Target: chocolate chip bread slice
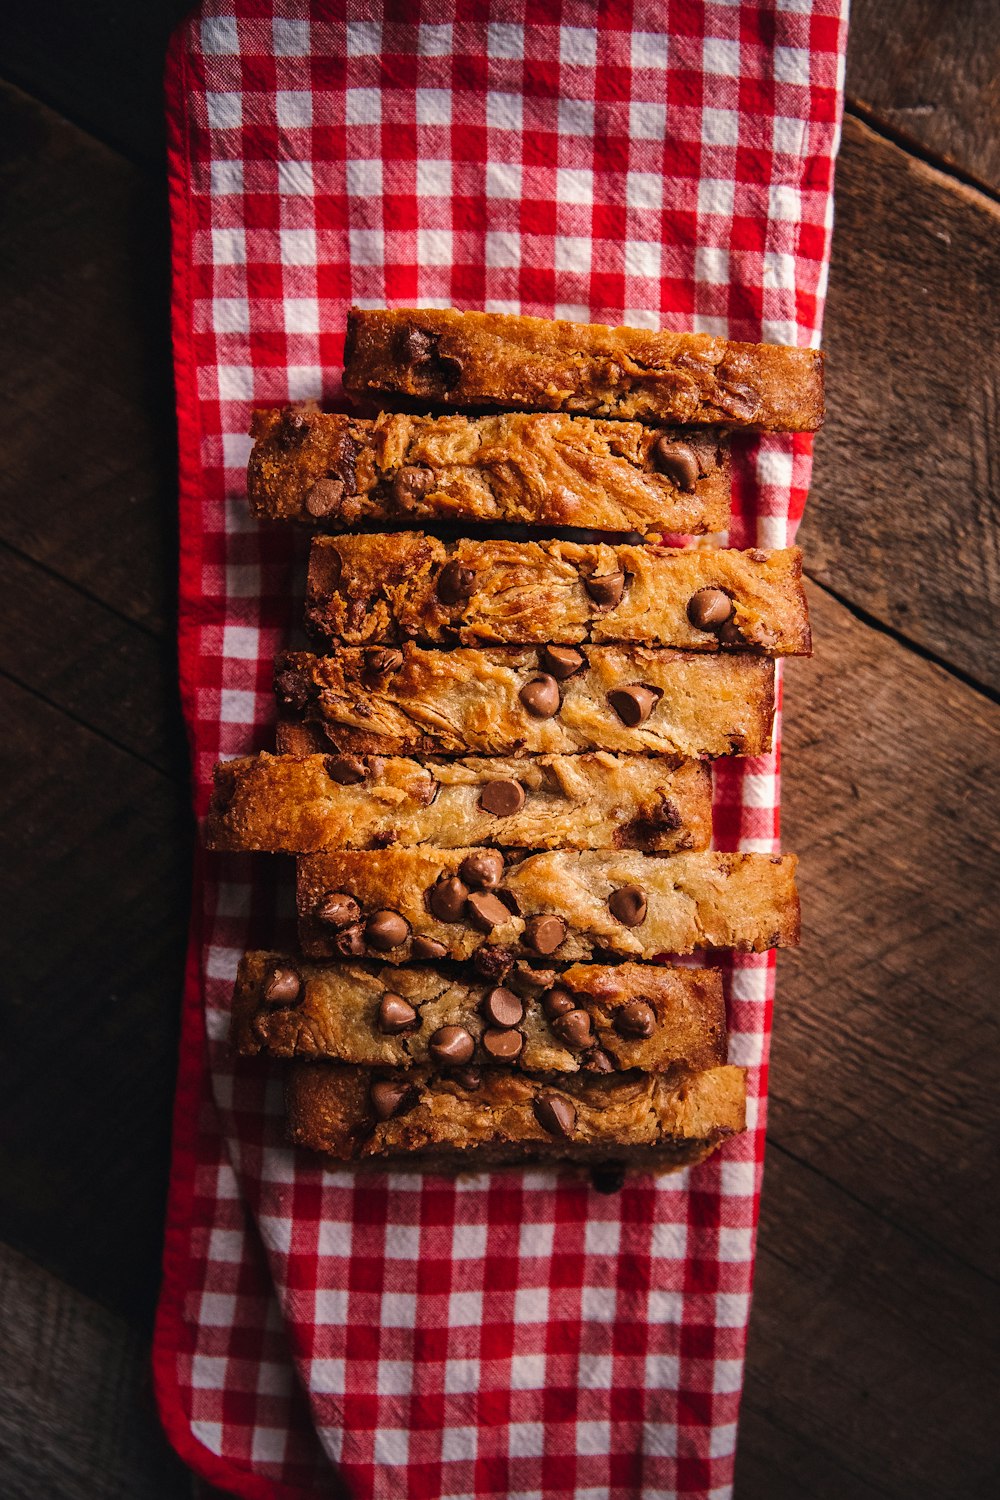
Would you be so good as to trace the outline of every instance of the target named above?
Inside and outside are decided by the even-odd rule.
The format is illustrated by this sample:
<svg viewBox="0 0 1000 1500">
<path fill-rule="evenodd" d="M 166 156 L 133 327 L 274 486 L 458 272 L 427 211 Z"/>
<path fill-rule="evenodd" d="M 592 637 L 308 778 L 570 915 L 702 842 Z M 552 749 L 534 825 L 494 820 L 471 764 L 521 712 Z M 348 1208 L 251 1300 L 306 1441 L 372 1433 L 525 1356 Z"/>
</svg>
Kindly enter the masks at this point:
<svg viewBox="0 0 1000 1500">
<path fill-rule="evenodd" d="M 763 753 L 770 749 L 774 714 L 774 663 L 747 653 L 697 654 L 631 645 L 615 646 L 427 650 L 408 644 L 402 647 L 341 648 L 324 657 L 292 652 L 278 659 L 274 686 L 285 717 L 319 725 L 335 750 L 360 754 L 520 755 L 601 750 L 665 754 L 690 758 Z"/>
<path fill-rule="evenodd" d="M 712 1068 L 677 1079 L 659 1074 L 533 1076 L 505 1069 L 484 1070 L 478 1079 L 422 1070 L 376 1072 L 331 1062 L 298 1062 L 288 1071 L 286 1088 L 289 1140 L 340 1161 L 401 1168 L 453 1170 L 507 1164 L 616 1161 L 633 1171 L 669 1172 L 698 1162 L 745 1127 L 746 1091 L 744 1069 L 730 1066 Z"/>
<path fill-rule="evenodd" d="M 628 963 L 611 966 L 575 965 L 560 973 L 517 966 L 499 986 L 465 969 L 450 973 L 425 965 L 398 967 L 359 963 L 317 964 L 275 953 L 251 952 L 241 960 L 233 999 L 232 1034 L 235 1047 L 244 1056 L 264 1052 L 281 1057 L 324 1057 L 365 1066 L 444 1067 L 513 1066 L 525 1071 L 607 1073 L 637 1068 L 650 1072 L 680 1072 L 708 1068 L 726 1062 L 726 1023 L 721 978 L 717 971 Z"/>
<path fill-rule="evenodd" d="M 771 655 L 806 655 L 812 649 L 800 550 L 671 549 L 640 545 L 581 544 L 563 541 L 462 540 L 449 543 L 417 532 L 316 538 L 311 549 L 307 593 L 306 626 L 324 641 L 350 645 L 394 645 L 409 641 L 449 645 L 633 642 L 707 652 L 750 648 Z"/>
<path fill-rule="evenodd" d="M 649 960 L 661 954 L 729 947 L 749 952 L 798 943 L 800 909 L 794 882 L 796 857 L 708 852 L 685 853 L 664 857 L 635 853 L 551 852 L 526 855 L 511 851 L 418 849 L 312 854 L 299 859 L 297 889 L 300 939 L 304 953 L 313 957 L 376 957 L 397 964 L 416 958 L 477 958 L 487 977 L 501 978 L 515 958 L 545 957 L 565 963 L 605 952 Z"/>
<path fill-rule="evenodd" d="M 504 844 L 536 848 L 635 848 L 657 853 L 706 848 L 711 839 L 712 772 L 705 763 L 599 752 L 514 759 L 472 758 L 435 763 L 392 757 L 340 755 L 274 756 L 267 754 L 225 762 L 215 767 L 215 789 L 205 830 L 209 848 L 304 853 L 327 849 L 357 849 L 429 844 L 441 847 Z"/>
<path fill-rule="evenodd" d="M 706 334 L 682 334 L 498 314 L 426 309 L 354 310 L 349 314 L 345 352 L 344 387 L 356 397 L 380 401 L 389 394 L 445 407 L 492 407 L 569 412 L 674 424 L 718 424 L 769 431 L 815 431 L 823 420 L 823 356 L 816 350 L 766 344 L 732 343 Z"/>
<path fill-rule="evenodd" d="M 731 486 L 728 441 L 714 431 L 684 433 L 624 422 L 594 420 L 557 413 L 513 413 L 477 418 L 455 415 L 433 417 L 383 412 L 374 420 L 293 407 L 254 412 L 247 480 L 251 513 L 263 520 L 294 520 L 329 530 L 385 520 L 406 524 L 426 522 L 502 523 L 544 528 L 575 527 L 620 532 L 667 531 L 691 535 L 723 530 L 729 523 Z"/>
</svg>

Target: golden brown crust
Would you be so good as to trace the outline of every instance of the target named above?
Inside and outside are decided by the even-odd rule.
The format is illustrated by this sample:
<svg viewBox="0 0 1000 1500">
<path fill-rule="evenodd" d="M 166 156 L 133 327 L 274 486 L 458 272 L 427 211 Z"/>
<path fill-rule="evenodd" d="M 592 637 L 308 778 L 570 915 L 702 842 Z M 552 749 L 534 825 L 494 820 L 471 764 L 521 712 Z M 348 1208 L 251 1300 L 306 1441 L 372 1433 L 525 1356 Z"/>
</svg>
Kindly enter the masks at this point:
<svg viewBox="0 0 1000 1500">
<path fill-rule="evenodd" d="M 598 416 L 680 424 L 718 424 L 769 431 L 814 431 L 823 419 L 823 357 L 818 351 L 777 345 L 733 343 L 704 334 L 682 334 L 496 314 L 425 309 L 353 310 L 349 313 L 343 385 L 356 397 L 379 400 L 390 394 L 444 407 L 512 407 L 530 410 L 583 412 Z"/>
<path fill-rule="evenodd" d="M 492 1028 L 483 1000 L 498 987 L 467 969 L 449 973 L 427 966 L 397 967 L 355 962 L 323 965 L 276 953 L 250 952 L 241 961 L 233 999 L 232 1036 L 235 1049 L 244 1056 L 264 1052 L 277 1057 L 322 1057 L 369 1067 L 435 1067 L 429 1040 L 444 1026 L 461 1027 L 476 1043 L 471 1063 L 490 1068 L 498 1063 L 481 1039 Z M 613 966 L 575 965 L 557 975 L 514 974 L 524 1015 L 510 1031 L 523 1039 L 520 1052 L 505 1064 L 530 1072 L 575 1072 L 602 1061 L 616 1071 L 670 1072 L 700 1070 L 726 1062 L 725 1009 L 719 972 L 706 969 L 673 969 L 647 964 L 625 963 Z M 572 996 L 577 1032 L 581 1015 L 586 1017 L 579 1045 L 566 1045 L 566 1028 L 547 1016 L 544 997 L 552 987 L 547 978 Z M 386 995 L 400 997 L 417 1014 L 410 1030 L 385 1035 L 378 1013 Z M 270 1003 L 265 996 L 269 980 L 277 972 L 297 975 L 301 987 L 289 1003 Z M 635 1013 L 649 1022 L 650 1036 L 634 1036 Z M 520 982 L 525 976 L 532 979 L 531 991 Z"/>
<path fill-rule="evenodd" d="M 294 1063 L 287 1076 L 286 1097 L 290 1141 L 341 1161 L 391 1163 L 394 1167 L 457 1168 L 508 1163 L 617 1160 L 634 1170 L 670 1171 L 702 1159 L 725 1140 L 745 1129 L 745 1074 L 740 1067 L 717 1067 L 676 1080 L 664 1075 L 627 1074 L 595 1079 L 583 1074 L 536 1077 L 504 1069 L 485 1073 L 478 1089 L 469 1092 L 455 1079 L 421 1070 L 381 1075 L 375 1080 L 406 1085 L 405 1113 L 379 1121 L 370 1100 L 371 1076 L 366 1070 L 330 1062 Z M 554 1102 L 570 1129 L 565 1136 L 543 1128 L 535 1109 Z"/>
<path fill-rule="evenodd" d="M 711 840 L 711 771 L 706 764 L 597 752 L 571 756 L 543 756 L 521 759 L 472 758 L 429 764 L 405 758 L 261 755 L 222 763 L 215 768 L 215 789 L 206 827 L 206 845 L 216 849 L 306 853 L 327 849 L 383 848 L 389 846 L 503 844 L 535 848 L 636 848 L 656 853 L 705 848 Z M 506 815 L 488 810 L 498 792 L 525 796 L 521 807 Z"/>
<path fill-rule="evenodd" d="M 509 912 L 485 931 L 483 919 L 475 920 L 471 902 L 461 906 L 455 920 L 445 920 L 430 909 L 431 893 L 441 881 L 455 877 L 470 850 L 417 849 L 307 855 L 298 861 L 299 936 L 304 953 L 314 957 L 367 956 L 398 964 L 411 959 L 413 937 L 424 936 L 444 945 L 448 957 L 465 960 L 484 947 L 498 947 L 511 955 L 560 963 L 587 958 L 601 950 L 636 958 L 730 947 L 745 951 L 796 945 L 799 933 L 799 903 L 794 883 L 796 857 L 700 852 L 660 857 L 625 851 L 618 853 L 557 851 L 523 856 L 511 852 L 498 891 Z M 400 942 L 386 952 L 370 946 L 366 924 L 376 912 L 397 912 L 408 929 Z M 648 902 L 644 919 L 631 927 L 616 918 L 608 904 L 613 894 L 636 886 Z M 319 914 L 331 893 L 346 894 L 358 903 L 360 913 L 342 926 L 333 926 Z M 565 935 L 555 947 L 538 949 L 531 918 L 558 916 L 565 924 Z"/>
<path fill-rule="evenodd" d="M 626 422 L 593 420 L 559 413 L 513 413 L 476 418 L 453 414 L 436 417 L 383 412 L 374 420 L 293 408 L 254 412 L 248 476 L 249 509 L 260 519 L 295 521 L 333 531 L 380 520 L 409 525 L 437 521 L 516 524 L 537 527 L 579 527 L 621 532 L 698 534 L 723 530 L 730 522 L 731 484 L 728 442 L 716 432 L 677 433 Z M 686 448 L 678 478 L 663 470 L 662 444 Z"/>
<path fill-rule="evenodd" d="M 477 646 L 541 643 L 633 642 L 699 651 L 753 648 L 771 655 L 806 655 L 812 650 L 799 550 L 671 549 L 638 545 L 581 544 L 563 541 L 460 540 L 449 544 L 420 532 L 316 538 L 309 559 L 306 624 L 321 640 L 348 645 L 420 643 Z M 695 595 L 710 588 L 729 598 L 732 612 L 722 628 L 698 628 L 688 612 Z"/>
<path fill-rule="evenodd" d="M 774 663 L 748 653 L 697 654 L 636 646 L 581 646 L 584 667 L 559 684 L 559 707 L 552 717 L 540 718 L 528 710 L 520 696 L 545 669 L 543 652 L 529 648 L 427 650 L 408 644 L 400 648 L 343 648 L 324 657 L 295 652 L 278 659 L 275 682 L 284 716 L 321 726 L 333 749 L 360 754 L 489 754 L 572 753 L 594 749 L 698 758 L 734 754 L 761 754 L 770 750 L 774 716 Z M 646 719 L 632 726 L 623 720 L 609 695 L 638 687 L 651 690 L 655 701 Z"/>
</svg>

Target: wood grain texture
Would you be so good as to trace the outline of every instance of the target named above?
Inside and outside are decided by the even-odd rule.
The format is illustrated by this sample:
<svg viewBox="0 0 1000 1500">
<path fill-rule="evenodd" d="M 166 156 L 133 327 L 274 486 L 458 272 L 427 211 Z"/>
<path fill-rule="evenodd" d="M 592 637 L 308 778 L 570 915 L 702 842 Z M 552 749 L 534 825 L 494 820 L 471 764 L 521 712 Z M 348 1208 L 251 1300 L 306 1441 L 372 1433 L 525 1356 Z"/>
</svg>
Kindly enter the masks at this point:
<svg viewBox="0 0 1000 1500">
<path fill-rule="evenodd" d="M 158 1279 L 178 1013 L 188 908 L 189 826 L 186 789 L 9 683 L 0 681 L 0 712 L 5 727 L 0 798 L 7 853 L 0 869 L 0 901 L 12 942 L 6 957 L 0 1084 L 0 1237 L 30 1253 L 79 1288 L 143 1322 L 150 1318 Z"/>
<path fill-rule="evenodd" d="M 0 85 L 0 186 L 6 211 L 0 245 L 0 300 L 5 358 L 0 366 L 0 538 L 134 620 L 172 634 L 176 570 L 176 470 L 168 337 L 167 226 L 162 182 L 145 175 L 15 89 Z"/>
<path fill-rule="evenodd" d="M 975 1268 L 994 1265 L 997 1202 L 979 1112 L 995 1111 L 989 982 L 996 956 L 984 940 L 996 821 L 980 790 L 993 769 L 981 756 L 996 721 L 980 697 L 818 595 L 819 658 L 788 673 L 785 842 L 803 852 L 807 947 L 780 969 L 760 1252 L 740 1441 L 737 1500 L 925 1500 L 990 1494 L 987 1332 L 996 1290 Z M 14 640 L 26 681 L 77 718 L 105 723 L 130 748 L 168 770 L 153 683 L 172 637 L 175 513 L 159 84 L 162 38 L 184 0 L 56 2 L 4 16 L 5 71 L 155 171 L 144 175 L 13 89 L 0 89 L 0 182 L 8 211 L 0 248 L 4 463 L 0 533 L 22 556 L 4 560 L 12 620 L 29 618 L 45 650 Z M 5 912 L 12 933 L 2 1051 L 10 1062 L 0 1110 L 0 1230 L 144 1327 L 155 1292 L 186 895 L 187 801 L 165 778 L 32 695 L 6 685 Z M 818 444 L 817 480 L 802 535 L 817 574 L 855 607 L 994 686 L 986 635 L 996 605 L 996 220 L 994 207 L 849 119 L 841 168 L 828 323 L 830 421 Z M 11 1283 L 0 1314 L 21 1313 L 0 1416 L 0 1490 L 14 1498 L 96 1495 L 174 1496 L 133 1457 L 147 1430 L 118 1340 L 122 1323 Z M 902 7 L 855 0 L 848 86 L 892 127 L 996 186 L 999 131 L 990 124 L 996 71 L 977 18 L 993 16 L 992 0 L 904 0 Z M 67 637 L 75 674 L 50 659 L 62 619 Z M 36 561 L 52 584 L 34 588 Z"/>
<path fill-rule="evenodd" d="M 1000 1352 L 1000 1291 L 995 1283 L 946 1256 L 930 1253 L 926 1243 L 858 1205 L 846 1191 L 772 1146 L 767 1159 L 736 1484 L 737 1500 L 876 1500 L 985 1500 L 996 1493 L 995 1371 Z"/>
<path fill-rule="evenodd" d="M 177 689 L 176 652 L 173 641 L 140 627 L 45 569 L 0 545 L 0 671 L 99 734 L 182 782 L 187 782 L 187 757 Z"/>
<path fill-rule="evenodd" d="M 164 150 L 162 95 L 163 60 L 172 27 L 193 8 L 190 0 L 104 0 L 82 6 L 78 0 L 47 0 L 44 6 L 13 6 L 5 9 L 2 66 L 3 75 L 128 157 L 159 168 Z"/>
<path fill-rule="evenodd" d="M 864 626 L 814 587 L 809 593 L 819 650 L 812 663 L 797 670 L 786 687 L 783 751 L 783 842 L 799 852 L 803 917 L 802 952 L 781 960 L 770 1085 L 770 1129 L 773 1139 L 929 1246 L 939 1245 L 988 1274 L 1000 1272 L 1000 1171 L 995 1144 L 1000 1114 L 1000 1055 L 995 963 L 1000 857 L 1000 708 L 885 635 Z"/>
<path fill-rule="evenodd" d="M 996 0 L 858 0 L 852 0 L 849 32 L 846 87 L 849 101 L 855 100 L 918 145 L 996 188 L 1000 187 L 1000 28 Z"/>
<path fill-rule="evenodd" d="M 989 624 L 1000 603 L 1000 409 L 1000 208 L 975 191 L 955 184 L 858 123 L 847 120 L 837 178 L 837 216 L 825 336 L 828 359 L 828 422 L 817 443 L 814 488 L 799 536 L 809 572 L 845 599 L 995 691 L 1000 690 L 1000 660 Z"/>
<path fill-rule="evenodd" d="M 146 1340 L 134 1328 L 7 1247 L 0 1244 L 0 1386 L 5 1394 L 0 1406 L 0 1488 L 5 1500 L 186 1500 L 192 1500 L 191 1477 L 170 1448 L 160 1428 L 152 1397 Z"/>
</svg>

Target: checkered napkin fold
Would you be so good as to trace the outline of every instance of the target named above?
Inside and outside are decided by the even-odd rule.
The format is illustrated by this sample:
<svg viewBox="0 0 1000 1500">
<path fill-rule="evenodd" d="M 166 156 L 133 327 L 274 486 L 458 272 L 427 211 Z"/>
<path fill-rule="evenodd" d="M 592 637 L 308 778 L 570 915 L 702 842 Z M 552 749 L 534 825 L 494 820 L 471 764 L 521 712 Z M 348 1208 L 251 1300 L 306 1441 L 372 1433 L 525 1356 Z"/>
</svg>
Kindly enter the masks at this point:
<svg viewBox="0 0 1000 1500">
<path fill-rule="evenodd" d="M 248 520 L 244 485 L 251 408 L 313 398 L 336 406 L 346 312 L 351 305 L 459 306 L 803 344 L 818 340 L 827 265 L 846 24 L 841 0 L 524 5 L 517 0 L 383 4 L 210 0 L 174 37 L 167 78 L 181 488 L 180 668 L 199 812 L 206 810 L 214 761 L 272 744 L 271 662 L 293 635 L 302 546 Z M 284 1147 L 279 1080 L 229 1056 L 228 1009 L 236 963 L 244 948 L 288 945 L 293 934 L 287 885 L 268 863 L 199 856 L 186 988 L 163 1289 L 153 1352 L 160 1412 L 177 1449 L 206 1479 L 240 1496 L 385 1496 L 726 1496 L 731 1484 L 759 1193 L 773 968 L 767 956 L 736 958 L 726 971 L 731 1060 L 748 1068 L 748 1133 L 690 1174 L 635 1180 L 613 1198 L 544 1170 L 453 1179 L 324 1171 Z M 791 542 L 809 484 L 810 438 L 768 435 L 743 446 L 735 461 L 731 543 L 772 547 Z M 724 762 L 715 779 L 715 842 L 722 849 L 773 851 L 777 835 L 777 759 Z"/>
</svg>

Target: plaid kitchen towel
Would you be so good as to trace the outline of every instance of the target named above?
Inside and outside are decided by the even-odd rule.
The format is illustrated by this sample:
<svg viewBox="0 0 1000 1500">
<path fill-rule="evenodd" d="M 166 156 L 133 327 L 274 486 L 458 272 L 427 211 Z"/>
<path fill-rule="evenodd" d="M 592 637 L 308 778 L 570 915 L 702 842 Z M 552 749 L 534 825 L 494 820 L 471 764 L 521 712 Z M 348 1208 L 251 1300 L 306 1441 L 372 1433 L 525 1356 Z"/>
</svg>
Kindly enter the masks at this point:
<svg viewBox="0 0 1000 1500">
<path fill-rule="evenodd" d="M 351 304 L 453 305 L 806 344 L 818 341 L 831 230 L 831 187 L 840 116 L 847 0 L 266 0 L 208 0 L 175 37 L 167 72 L 181 482 L 180 666 L 199 813 L 205 810 L 214 760 L 272 744 L 271 664 L 301 612 L 303 540 L 250 522 L 244 500 L 250 409 L 310 397 L 337 404 L 345 315 Z M 291 940 L 291 861 L 202 856 L 196 874 L 164 1279 L 153 1357 L 161 1411 L 174 1444 L 204 1478 L 243 1497 L 312 1497 L 716 1497 L 730 1494 L 761 1178 L 773 969 L 770 956 L 742 957 L 726 967 L 732 1061 L 749 1067 L 749 1131 L 704 1165 L 675 1177 L 635 1179 L 613 1197 L 546 1169 L 452 1178 L 326 1171 L 283 1146 L 280 1077 L 263 1063 L 233 1061 L 225 1045 L 231 981 L 245 946 Z M 810 439 L 772 435 L 740 444 L 730 540 L 779 547 L 791 540 L 809 487 Z M 771 852 L 778 834 L 777 756 L 720 764 L 716 776 L 716 844 Z"/>
</svg>

